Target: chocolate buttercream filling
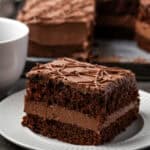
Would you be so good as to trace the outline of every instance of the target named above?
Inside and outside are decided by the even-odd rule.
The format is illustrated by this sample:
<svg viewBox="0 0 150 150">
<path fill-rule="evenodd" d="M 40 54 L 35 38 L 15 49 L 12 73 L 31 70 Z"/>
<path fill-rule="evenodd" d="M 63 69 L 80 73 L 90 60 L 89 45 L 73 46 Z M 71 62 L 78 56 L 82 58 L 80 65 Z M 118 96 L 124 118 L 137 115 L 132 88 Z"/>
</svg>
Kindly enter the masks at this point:
<svg viewBox="0 0 150 150">
<path fill-rule="evenodd" d="M 25 112 L 32 115 L 36 115 L 45 119 L 50 120 L 54 120 L 59 121 L 64 123 L 76 125 L 82 128 L 92 130 L 98 134 L 99 134 L 101 129 L 108 127 L 111 123 L 115 122 L 116 120 L 124 115 L 129 111 L 137 107 L 138 107 L 138 102 L 135 102 L 131 103 L 127 106 L 126 106 L 106 117 L 106 121 L 104 122 L 102 122 L 102 120 L 99 116 L 95 118 L 93 117 L 89 117 L 88 115 L 72 110 L 67 109 L 63 107 L 55 105 L 51 105 L 49 106 L 44 102 L 36 102 L 26 101 L 25 104 Z"/>
</svg>

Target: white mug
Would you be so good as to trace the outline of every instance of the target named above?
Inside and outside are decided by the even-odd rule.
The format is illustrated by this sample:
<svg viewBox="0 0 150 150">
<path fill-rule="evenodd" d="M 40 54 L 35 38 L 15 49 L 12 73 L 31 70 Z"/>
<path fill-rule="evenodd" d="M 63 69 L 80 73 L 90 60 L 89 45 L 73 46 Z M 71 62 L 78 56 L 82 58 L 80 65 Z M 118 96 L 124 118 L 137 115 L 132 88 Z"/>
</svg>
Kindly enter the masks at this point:
<svg viewBox="0 0 150 150">
<path fill-rule="evenodd" d="M 24 24 L 18 21 L 10 19 L 2 18 L 0 18 L 0 95 L 6 93 L 14 83 L 18 80 L 20 76 L 23 71 L 25 64 L 27 54 L 28 42 L 29 31 L 28 27 Z"/>
</svg>

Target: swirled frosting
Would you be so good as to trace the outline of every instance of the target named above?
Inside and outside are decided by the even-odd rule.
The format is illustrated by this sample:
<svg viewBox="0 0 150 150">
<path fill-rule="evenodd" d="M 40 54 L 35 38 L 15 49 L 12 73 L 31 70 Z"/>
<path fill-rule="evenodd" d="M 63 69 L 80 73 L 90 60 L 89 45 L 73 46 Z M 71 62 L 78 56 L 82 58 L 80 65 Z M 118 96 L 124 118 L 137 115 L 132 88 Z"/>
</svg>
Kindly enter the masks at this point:
<svg viewBox="0 0 150 150">
<path fill-rule="evenodd" d="M 29 23 L 49 23 L 53 22 L 58 23 L 66 22 L 71 22 L 75 20 L 78 21 L 85 21 L 92 20 L 94 19 L 95 5 L 95 1 L 93 0 L 26 0 L 26 2 L 24 6 L 18 16 L 18 19 L 24 22 Z"/>
</svg>

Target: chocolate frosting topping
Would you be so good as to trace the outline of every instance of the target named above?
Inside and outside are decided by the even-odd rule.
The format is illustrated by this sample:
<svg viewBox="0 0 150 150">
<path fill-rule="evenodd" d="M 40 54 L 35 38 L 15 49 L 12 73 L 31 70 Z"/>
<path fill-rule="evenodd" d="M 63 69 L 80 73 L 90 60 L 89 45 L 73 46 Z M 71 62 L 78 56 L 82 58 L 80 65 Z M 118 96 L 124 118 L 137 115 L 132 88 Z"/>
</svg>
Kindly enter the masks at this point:
<svg viewBox="0 0 150 150">
<path fill-rule="evenodd" d="M 95 1 L 93 0 L 26 0 L 26 2 L 23 8 L 18 17 L 18 19 L 24 22 L 29 23 L 49 23 L 53 22 L 58 23 L 66 22 L 71 22 L 75 20 L 78 21 L 82 21 L 93 20 L 94 18 L 95 5 Z"/>
<path fill-rule="evenodd" d="M 108 92 L 111 88 L 125 81 L 127 82 L 129 79 L 129 82 L 135 81 L 135 77 L 133 73 L 127 70 L 116 68 L 111 68 L 97 65 L 93 65 L 88 63 L 80 62 L 72 59 L 66 58 L 60 58 L 50 63 L 38 65 L 31 70 L 27 75 L 28 79 L 33 77 L 38 76 L 45 78 L 49 80 L 54 80 L 59 82 L 63 82 L 63 83 L 72 87 L 75 87 L 84 91 L 85 93 L 93 91 L 97 91 L 99 92 L 100 90 L 105 92 L 106 87 Z"/>
</svg>

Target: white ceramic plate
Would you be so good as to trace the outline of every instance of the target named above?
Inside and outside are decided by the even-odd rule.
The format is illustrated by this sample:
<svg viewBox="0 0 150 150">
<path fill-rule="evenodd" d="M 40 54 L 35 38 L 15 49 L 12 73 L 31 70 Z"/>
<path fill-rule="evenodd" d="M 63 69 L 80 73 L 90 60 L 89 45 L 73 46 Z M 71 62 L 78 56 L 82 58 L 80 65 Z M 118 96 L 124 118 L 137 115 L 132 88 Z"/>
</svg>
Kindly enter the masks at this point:
<svg viewBox="0 0 150 150">
<path fill-rule="evenodd" d="M 150 94 L 146 93 L 147 92 L 140 91 L 141 104 L 140 107 L 140 115 L 136 121 L 124 132 L 115 138 L 111 143 L 101 146 L 102 145 L 96 146 L 86 146 L 74 145 L 66 143 L 56 140 L 47 138 L 36 134 L 21 125 L 22 116 L 24 115 L 23 110 L 24 95 L 25 91 L 21 91 L 7 98 L 3 101 L 0 104 L 0 134 L 7 139 L 12 142 L 23 147 L 39 150 L 92 150 L 121 150 L 136 149 L 150 145 Z"/>
</svg>

